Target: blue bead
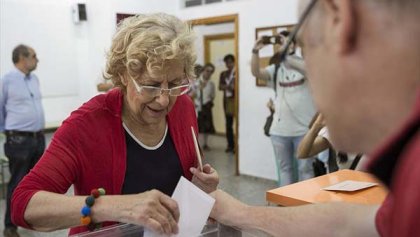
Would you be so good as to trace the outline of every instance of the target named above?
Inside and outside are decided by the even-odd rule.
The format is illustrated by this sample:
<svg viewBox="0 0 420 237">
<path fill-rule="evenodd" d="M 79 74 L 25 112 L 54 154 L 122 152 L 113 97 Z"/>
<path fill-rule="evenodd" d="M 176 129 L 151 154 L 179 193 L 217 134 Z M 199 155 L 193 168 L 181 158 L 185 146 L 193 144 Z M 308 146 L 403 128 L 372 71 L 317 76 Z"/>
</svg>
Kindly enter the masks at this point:
<svg viewBox="0 0 420 237">
<path fill-rule="evenodd" d="M 84 206 L 81 210 L 81 214 L 84 216 L 89 216 L 91 213 L 91 211 L 90 207 L 86 206 Z"/>
</svg>

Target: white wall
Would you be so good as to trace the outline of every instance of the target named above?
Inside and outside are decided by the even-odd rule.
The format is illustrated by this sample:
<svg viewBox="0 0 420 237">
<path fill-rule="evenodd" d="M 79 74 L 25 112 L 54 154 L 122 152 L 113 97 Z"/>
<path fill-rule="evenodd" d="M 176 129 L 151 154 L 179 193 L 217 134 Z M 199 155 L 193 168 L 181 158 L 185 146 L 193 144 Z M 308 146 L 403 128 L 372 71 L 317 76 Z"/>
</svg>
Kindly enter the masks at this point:
<svg viewBox="0 0 420 237">
<path fill-rule="evenodd" d="M 203 65 L 206 63 L 204 57 L 204 37 L 207 36 L 221 34 L 234 33 L 235 28 L 234 27 L 234 23 L 221 23 L 223 24 L 211 25 L 203 25 L 195 26 L 193 29 L 195 33 L 196 37 L 196 43 L 197 59 L 197 63 Z M 225 67 L 223 62 L 223 64 L 221 65 L 216 65 L 218 66 Z"/>
<path fill-rule="evenodd" d="M 116 13 L 144 13 L 157 11 L 174 12 L 176 7 L 171 0 L 148 1 L 126 0 L 122 1 L 116 0 L 103 1 L 99 0 L 36 0 L 0 0 L 0 75 L 2 76 L 14 67 L 11 58 L 13 48 L 21 42 L 34 48 L 40 61 L 35 72 L 40 79 L 43 102 L 47 124 L 61 121 L 85 101 L 97 94 L 96 85 L 100 80 L 105 63 L 105 52 L 109 48 L 112 35 L 115 30 Z M 76 3 L 86 3 L 88 21 L 75 24 L 72 19 L 72 6 Z"/>
<path fill-rule="evenodd" d="M 79 103 L 78 98 L 79 83 L 78 78 L 78 52 L 73 50 L 77 46 L 76 36 L 72 22 L 69 2 L 65 1 L 60 2 L 52 0 L 38 1 L 23 0 L 19 1 L 5 0 L 0 1 L 0 33 L 1 39 L 0 50 L 1 54 L 0 59 L 0 74 L 3 75 L 8 71 L 14 67 L 11 58 L 13 48 L 19 43 L 23 43 L 31 46 L 36 50 L 39 61 L 38 68 L 35 72 L 39 77 L 41 81 L 41 89 L 43 93 L 43 101 L 45 106 L 46 118 L 48 121 L 59 119 L 59 114 L 72 109 Z"/>
<path fill-rule="evenodd" d="M 147 13 L 161 11 L 176 15 L 185 20 L 233 14 L 239 14 L 239 53 L 240 77 L 239 88 L 240 92 L 239 135 L 240 173 L 270 179 L 276 179 L 274 157 L 269 139 L 263 135 L 262 127 L 268 112 L 265 105 L 269 97 L 273 97 L 273 92 L 268 88 L 256 88 L 254 78 L 250 72 L 250 58 L 255 35 L 255 28 L 267 26 L 295 23 L 297 19 L 296 11 L 298 0 L 241 0 L 186 9 L 180 8 L 182 1 L 166 0 L 143 1 L 135 0 L 36 0 L 0 0 L 0 74 L 3 75 L 13 67 L 11 60 L 11 52 L 14 46 L 19 43 L 26 43 L 35 49 L 40 59 L 39 67 L 35 72 L 41 80 L 41 88 L 44 95 L 43 102 L 45 109 L 47 122 L 60 121 L 68 116 L 71 111 L 79 106 L 84 101 L 96 94 L 95 86 L 105 65 L 105 51 L 109 48 L 112 35 L 115 30 L 115 13 Z M 76 3 L 86 3 L 88 21 L 77 24 L 72 23 L 71 4 Z"/>
</svg>

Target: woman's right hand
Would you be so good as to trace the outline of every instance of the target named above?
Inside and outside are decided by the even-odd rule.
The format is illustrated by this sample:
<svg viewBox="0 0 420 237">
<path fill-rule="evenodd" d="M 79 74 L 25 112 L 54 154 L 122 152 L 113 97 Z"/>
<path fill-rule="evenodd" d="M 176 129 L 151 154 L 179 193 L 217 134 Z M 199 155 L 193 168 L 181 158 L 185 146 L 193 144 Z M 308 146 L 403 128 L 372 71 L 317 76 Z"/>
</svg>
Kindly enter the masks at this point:
<svg viewBox="0 0 420 237">
<path fill-rule="evenodd" d="M 178 223 L 180 214 L 178 206 L 175 200 L 157 190 L 153 190 L 142 193 L 131 195 L 105 196 L 98 199 L 102 203 L 108 207 L 100 210 L 93 210 L 93 213 L 102 213 L 102 217 L 106 219 L 98 221 L 115 221 L 140 225 L 157 233 L 162 234 L 169 235 L 178 233 Z M 92 206 L 95 208 L 96 205 Z"/>
</svg>

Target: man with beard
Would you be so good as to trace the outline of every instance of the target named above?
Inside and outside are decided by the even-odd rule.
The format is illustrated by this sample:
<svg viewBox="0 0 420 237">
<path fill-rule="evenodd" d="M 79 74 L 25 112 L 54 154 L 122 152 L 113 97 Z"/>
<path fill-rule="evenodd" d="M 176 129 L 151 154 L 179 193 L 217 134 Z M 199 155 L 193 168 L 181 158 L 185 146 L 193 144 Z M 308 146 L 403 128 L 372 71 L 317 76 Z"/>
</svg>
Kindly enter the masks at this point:
<svg viewBox="0 0 420 237">
<path fill-rule="evenodd" d="M 267 81 L 267 85 L 275 90 L 275 97 L 272 109 L 274 110 L 273 121 L 269 132 L 275 154 L 278 177 L 278 185 L 283 186 L 310 178 L 314 175 L 312 164 L 313 159 L 297 159 L 296 154 L 297 148 L 304 136 L 308 131 L 309 124 L 315 113 L 312 97 L 309 91 L 308 83 L 303 74 L 296 70 L 286 63 L 278 63 L 270 65 L 265 68 L 260 68 L 259 50 L 267 45 L 272 43 L 281 44 L 284 50 L 285 43 L 289 35 L 289 31 L 282 31 L 274 41 L 266 40 L 267 36 L 259 38 L 255 43 L 252 53 L 251 69 L 254 76 L 262 80 Z M 295 61 L 302 60 L 295 55 L 295 51 L 296 45 L 294 41 L 288 51 L 289 57 L 293 57 Z M 297 170 L 298 174 L 293 173 Z"/>
</svg>

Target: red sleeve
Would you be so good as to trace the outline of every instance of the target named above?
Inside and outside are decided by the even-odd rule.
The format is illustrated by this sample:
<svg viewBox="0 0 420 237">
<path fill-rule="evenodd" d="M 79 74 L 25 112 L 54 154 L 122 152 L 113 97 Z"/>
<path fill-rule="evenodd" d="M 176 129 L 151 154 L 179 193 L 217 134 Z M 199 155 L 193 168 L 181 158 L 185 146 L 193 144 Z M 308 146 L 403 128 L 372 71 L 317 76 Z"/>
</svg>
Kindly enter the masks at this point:
<svg viewBox="0 0 420 237">
<path fill-rule="evenodd" d="M 12 212 L 12 221 L 17 225 L 27 228 L 31 228 L 26 222 L 24 218 L 24 214 L 27 206 L 30 200 L 35 193 L 41 190 L 58 193 L 65 193 L 71 185 L 78 175 L 78 162 L 76 158 L 78 149 L 75 149 L 77 141 L 77 136 L 73 132 L 74 131 L 68 124 L 64 123 L 56 132 L 50 144 L 38 163 L 36 165 L 24 178 L 17 187 L 13 193 L 11 206 Z"/>
</svg>

